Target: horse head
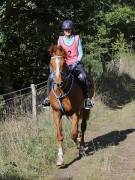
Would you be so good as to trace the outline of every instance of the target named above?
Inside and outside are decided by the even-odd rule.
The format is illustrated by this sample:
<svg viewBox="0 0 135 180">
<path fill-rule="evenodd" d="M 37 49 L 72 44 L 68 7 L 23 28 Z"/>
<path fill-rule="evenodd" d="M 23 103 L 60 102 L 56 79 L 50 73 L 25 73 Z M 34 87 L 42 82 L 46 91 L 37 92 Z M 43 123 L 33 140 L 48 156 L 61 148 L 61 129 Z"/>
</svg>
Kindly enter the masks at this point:
<svg viewBox="0 0 135 180">
<path fill-rule="evenodd" d="M 50 65 L 51 70 L 53 74 L 53 82 L 56 90 L 56 88 L 62 88 L 64 85 L 66 77 L 68 73 L 68 68 L 65 61 L 66 56 L 66 52 L 65 51 L 61 46 L 54 45 L 49 48 L 49 52 L 51 56 Z"/>
</svg>

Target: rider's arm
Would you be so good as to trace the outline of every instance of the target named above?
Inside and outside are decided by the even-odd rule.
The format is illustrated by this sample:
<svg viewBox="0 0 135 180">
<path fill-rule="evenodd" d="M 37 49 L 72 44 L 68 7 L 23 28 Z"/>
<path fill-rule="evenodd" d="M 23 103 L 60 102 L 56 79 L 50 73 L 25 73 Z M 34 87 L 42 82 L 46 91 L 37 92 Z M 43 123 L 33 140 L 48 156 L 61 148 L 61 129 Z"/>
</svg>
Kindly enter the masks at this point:
<svg viewBox="0 0 135 180">
<path fill-rule="evenodd" d="M 57 45 L 60 46 L 61 44 L 62 36 L 59 36 L 57 41 Z"/>
<path fill-rule="evenodd" d="M 58 45 L 59 47 L 60 43 L 59 41 L 60 41 L 58 37 L 57 45 Z"/>
<path fill-rule="evenodd" d="M 82 60 L 83 54 L 83 50 L 81 40 L 79 38 L 78 49 L 78 62 L 81 62 Z"/>
</svg>

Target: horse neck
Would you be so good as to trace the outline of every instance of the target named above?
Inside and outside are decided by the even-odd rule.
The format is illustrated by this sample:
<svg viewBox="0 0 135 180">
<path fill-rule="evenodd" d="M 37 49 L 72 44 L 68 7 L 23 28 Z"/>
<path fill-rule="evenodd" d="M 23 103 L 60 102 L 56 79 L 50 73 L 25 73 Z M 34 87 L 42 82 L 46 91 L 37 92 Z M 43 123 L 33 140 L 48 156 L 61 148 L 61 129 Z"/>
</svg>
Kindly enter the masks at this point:
<svg viewBox="0 0 135 180">
<path fill-rule="evenodd" d="M 72 74 L 69 74 L 69 78 L 66 79 L 64 83 L 65 83 L 65 87 L 63 88 L 63 92 L 64 92 L 68 91 L 71 86 L 71 80 L 72 82 L 71 75 Z"/>
<path fill-rule="evenodd" d="M 70 77 L 64 80 L 64 82 L 65 86 L 61 88 L 59 87 L 57 87 L 55 91 L 58 97 L 59 96 L 60 96 L 67 93 L 70 89 L 72 85 L 72 80 L 73 80 L 71 76 L 73 75 L 69 74 L 68 76 Z M 68 94 L 67 95 L 68 97 Z M 65 97 L 66 97 L 66 96 L 65 95 Z"/>
</svg>

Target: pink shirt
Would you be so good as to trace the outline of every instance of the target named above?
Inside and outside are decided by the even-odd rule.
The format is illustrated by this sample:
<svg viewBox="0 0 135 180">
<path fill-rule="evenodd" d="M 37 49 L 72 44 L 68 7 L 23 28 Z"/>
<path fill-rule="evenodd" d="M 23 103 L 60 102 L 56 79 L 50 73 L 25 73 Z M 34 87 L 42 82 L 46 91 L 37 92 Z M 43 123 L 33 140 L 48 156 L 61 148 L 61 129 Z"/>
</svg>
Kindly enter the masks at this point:
<svg viewBox="0 0 135 180">
<path fill-rule="evenodd" d="M 60 36 L 58 42 L 59 42 L 59 46 L 60 44 L 64 49 L 65 50 L 67 55 L 65 61 L 66 59 L 66 63 L 69 65 L 70 65 L 78 61 L 78 47 L 79 39 L 79 35 L 75 35 L 74 38 L 74 43 L 73 41 L 72 45 L 69 46 L 64 43 L 64 39 L 62 38 L 65 36 Z"/>
</svg>

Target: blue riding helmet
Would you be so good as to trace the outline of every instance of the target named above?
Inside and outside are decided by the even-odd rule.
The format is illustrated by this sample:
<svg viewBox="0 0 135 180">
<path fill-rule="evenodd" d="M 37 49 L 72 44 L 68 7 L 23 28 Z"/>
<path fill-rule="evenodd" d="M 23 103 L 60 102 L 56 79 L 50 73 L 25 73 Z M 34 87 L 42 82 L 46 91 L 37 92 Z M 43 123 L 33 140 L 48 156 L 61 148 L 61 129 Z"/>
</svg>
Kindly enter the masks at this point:
<svg viewBox="0 0 135 180">
<path fill-rule="evenodd" d="M 70 20 L 65 20 L 62 24 L 62 29 L 64 30 L 69 29 L 73 29 L 74 27 L 74 23 Z"/>
</svg>

